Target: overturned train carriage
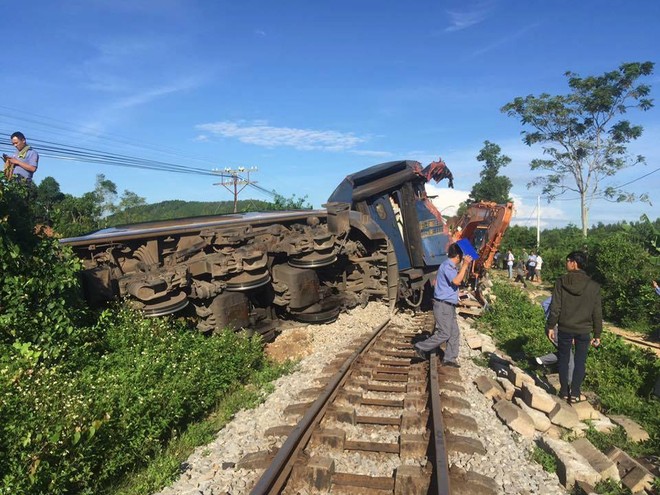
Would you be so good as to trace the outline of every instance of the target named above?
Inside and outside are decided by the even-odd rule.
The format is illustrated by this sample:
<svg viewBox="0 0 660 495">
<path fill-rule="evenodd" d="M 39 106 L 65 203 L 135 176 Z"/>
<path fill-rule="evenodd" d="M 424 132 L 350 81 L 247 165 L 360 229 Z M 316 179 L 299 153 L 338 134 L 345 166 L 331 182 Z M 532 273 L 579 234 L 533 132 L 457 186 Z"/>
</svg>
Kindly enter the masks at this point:
<svg viewBox="0 0 660 495">
<path fill-rule="evenodd" d="M 439 213 L 427 198 L 423 185 L 430 179 L 452 178 L 443 162 L 435 162 L 424 170 L 418 162 L 402 161 L 377 165 L 347 177 L 332 194 L 324 210 L 313 210 L 225 215 L 135 224 L 101 230 L 82 237 L 63 239 L 83 261 L 83 287 L 88 301 L 94 305 L 118 298 L 127 298 L 147 315 L 158 316 L 179 312 L 195 317 L 200 331 L 209 332 L 227 327 L 252 329 L 270 339 L 280 319 L 293 319 L 305 322 L 323 322 L 333 320 L 342 309 L 364 304 L 372 297 L 388 301 L 392 308 L 400 297 L 416 305 L 420 301 L 423 286 L 444 259 L 450 237 Z"/>
</svg>

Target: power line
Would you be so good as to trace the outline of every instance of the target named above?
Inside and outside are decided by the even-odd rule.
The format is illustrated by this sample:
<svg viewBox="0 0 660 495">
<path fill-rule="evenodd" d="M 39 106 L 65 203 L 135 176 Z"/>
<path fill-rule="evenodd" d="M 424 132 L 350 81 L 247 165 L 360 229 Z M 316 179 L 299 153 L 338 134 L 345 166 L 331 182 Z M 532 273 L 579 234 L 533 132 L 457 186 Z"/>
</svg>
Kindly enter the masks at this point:
<svg viewBox="0 0 660 495">
<path fill-rule="evenodd" d="M 618 186 L 615 186 L 615 188 L 619 188 L 624 187 L 628 185 L 638 181 L 660 170 L 660 167 L 638 178 Z"/>
<path fill-rule="evenodd" d="M 218 173 L 210 169 L 195 167 L 157 160 L 119 154 L 119 153 L 66 144 L 30 137 L 29 141 L 42 156 L 60 160 L 92 163 L 130 168 L 153 170 L 164 172 L 192 174 L 218 177 Z M 33 114 L 22 112 L 0 104 L 0 109 L 8 109 L 21 114 L 22 120 L 37 126 L 44 126 L 49 134 L 81 134 L 87 138 L 110 142 L 117 141 L 124 145 L 142 150 L 151 148 L 147 143 L 141 142 L 138 147 L 124 137 L 118 140 L 96 135 L 91 136 L 83 132 L 72 130 L 69 124 Z M 245 183 L 260 193 L 275 197 L 279 195 L 273 190 L 269 190 L 260 186 L 238 174 L 238 169 L 235 176 L 219 176 Z M 204 160 L 185 155 L 186 161 L 196 161 L 204 163 L 209 163 Z M 8 116 L 0 114 L 0 123 L 7 125 Z M 0 144 L 0 148 L 13 152 L 12 146 Z M 1 129 L 0 134 L 10 135 L 13 131 Z M 23 115 L 31 115 L 37 119 L 26 119 Z M 165 148 L 152 147 L 161 153 Z M 88 128 L 83 128 L 83 131 L 93 131 Z M 176 151 L 169 154 L 177 155 Z"/>
</svg>

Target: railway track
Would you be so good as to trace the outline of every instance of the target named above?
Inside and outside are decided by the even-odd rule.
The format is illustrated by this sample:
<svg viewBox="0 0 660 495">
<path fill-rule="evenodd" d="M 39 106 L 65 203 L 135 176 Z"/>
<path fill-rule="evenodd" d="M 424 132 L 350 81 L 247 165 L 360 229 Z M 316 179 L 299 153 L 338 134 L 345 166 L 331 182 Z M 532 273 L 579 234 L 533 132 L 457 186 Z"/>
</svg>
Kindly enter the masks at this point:
<svg viewBox="0 0 660 495">
<path fill-rule="evenodd" d="M 464 392 L 459 369 L 441 367 L 435 354 L 427 362 L 416 359 L 411 344 L 421 330 L 433 328 L 432 313 L 421 313 L 413 321 L 412 326 L 404 328 L 387 320 L 377 326 L 367 338 L 357 342 L 327 365 L 318 387 L 307 389 L 300 394 L 299 402 L 288 406 L 285 412 L 292 421 L 269 429 L 265 436 L 286 438 L 278 449 L 250 453 L 237 462 L 237 468 L 258 470 L 262 473 L 251 489 L 251 494 L 324 493 L 396 494 L 431 493 L 440 495 L 494 493 L 491 480 L 475 473 L 454 472 L 449 469 L 448 452 L 479 453 L 485 450 L 479 441 L 461 435 L 455 431 L 478 429 L 476 421 L 468 415 L 469 403 L 443 391 Z"/>
</svg>

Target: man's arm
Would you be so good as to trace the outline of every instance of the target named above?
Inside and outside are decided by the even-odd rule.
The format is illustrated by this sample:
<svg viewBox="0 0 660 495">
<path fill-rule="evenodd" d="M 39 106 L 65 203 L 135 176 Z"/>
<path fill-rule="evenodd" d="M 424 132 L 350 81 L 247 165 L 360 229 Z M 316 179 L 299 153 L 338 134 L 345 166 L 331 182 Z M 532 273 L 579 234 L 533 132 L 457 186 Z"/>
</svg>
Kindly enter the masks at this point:
<svg viewBox="0 0 660 495">
<path fill-rule="evenodd" d="M 9 162 L 16 166 L 18 166 L 22 168 L 28 172 L 33 173 L 37 170 L 38 164 L 38 155 L 31 150 L 27 152 L 26 160 L 22 160 L 18 158 L 14 157 L 8 157 Z"/>
<path fill-rule="evenodd" d="M 558 279 L 555 284 L 552 295 L 552 300 L 550 306 L 549 314 L 548 318 L 546 322 L 546 329 L 549 335 L 552 331 L 554 335 L 554 329 L 558 322 L 559 317 L 561 310 L 561 279 Z"/>
<path fill-rule="evenodd" d="M 469 255 L 465 255 L 460 269 L 457 274 L 455 278 L 451 281 L 454 286 L 460 286 L 460 285 L 464 279 L 468 267 L 472 259 Z"/>
</svg>

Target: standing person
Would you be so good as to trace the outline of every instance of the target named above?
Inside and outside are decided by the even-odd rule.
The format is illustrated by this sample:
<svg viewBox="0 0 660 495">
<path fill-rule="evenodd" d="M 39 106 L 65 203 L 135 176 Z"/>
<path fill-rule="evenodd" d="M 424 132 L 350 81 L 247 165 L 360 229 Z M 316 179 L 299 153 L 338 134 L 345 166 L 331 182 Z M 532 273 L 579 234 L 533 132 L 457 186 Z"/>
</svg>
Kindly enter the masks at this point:
<svg viewBox="0 0 660 495">
<path fill-rule="evenodd" d="M 6 166 L 10 167 L 4 171 L 8 179 L 11 178 L 24 181 L 28 183 L 32 183 L 32 178 L 38 167 L 39 154 L 26 143 L 26 139 L 23 133 L 16 131 L 11 136 L 11 141 L 13 146 L 18 150 L 14 156 L 3 155 Z"/>
<path fill-rule="evenodd" d="M 542 282 L 541 277 L 541 273 L 543 262 L 543 260 L 540 253 L 537 253 L 536 258 L 535 277 L 536 275 L 537 282 L 541 283 Z"/>
<path fill-rule="evenodd" d="M 535 251 L 531 251 L 530 255 L 528 257 L 526 266 L 527 268 L 527 272 L 526 279 L 530 281 L 533 281 L 535 273 L 536 263 L 536 256 Z"/>
<path fill-rule="evenodd" d="M 514 282 L 521 282 L 523 285 L 523 287 L 527 288 L 527 286 L 525 280 L 525 273 L 524 265 L 522 260 L 518 260 L 520 261 L 515 262 L 514 274 L 515 274 Z"/>
<path fill-rule="evenodd" d="M 654 279 L 652 282 L 652 284 L 653 286 L 656 294 L 659 295 L 660 295 L 660 288 L 658 284 Z"/>
<path fill-rule="evenodd" d="M 559 358 L 560 396 L 573 404 L 586 399 L 581 393 L 581 386 L 584 379 L 587 354 L 590 344 L 596 348 L 600 345 L 600 338 L 602 330 L 602 312 L 600 286 L 585 273 L 586 257 L 582 251 L 573 251 L 566 258 L 567 273 L 556 281 L 553 291 L 549 317 L 546 326 L 549 338 L 553 340 L 556 324 Z M 568 375 L 570 352 L 574 344 L 574 369 L 572 379 L 569 384 Z M 593 340 L 589 337 L 593 331 Z"/>
<path fill-rule="evenodd" d="M 425 359 L 427 353 L 439 348 L 442 343 L 447 343 L 442 365 L 459 368 L 457 361 L 459 353 L 460 333 L 456 316 L 456 307 L 458 303 L 458 291 L 472 258 L 469 254 L 464 256 L 458 244 L 454 243 L 449 246 L 448 253 L 448 259 L 441 264 L 438 270 L 434 291 L 433 311 L 435 320 L 434 334 L 424 340 L 413 345 L 417 355 Z M 460 270 L 457 265 L 462 262 Z"/>
<path fill-rule="evenodd" d="M 513 266 L 515 258 L 511 250 L 509 249 L 506 256 L 506 261 L 508 269 L 508 277 L 510 280 L 513 276 Z"/>
</svg>

